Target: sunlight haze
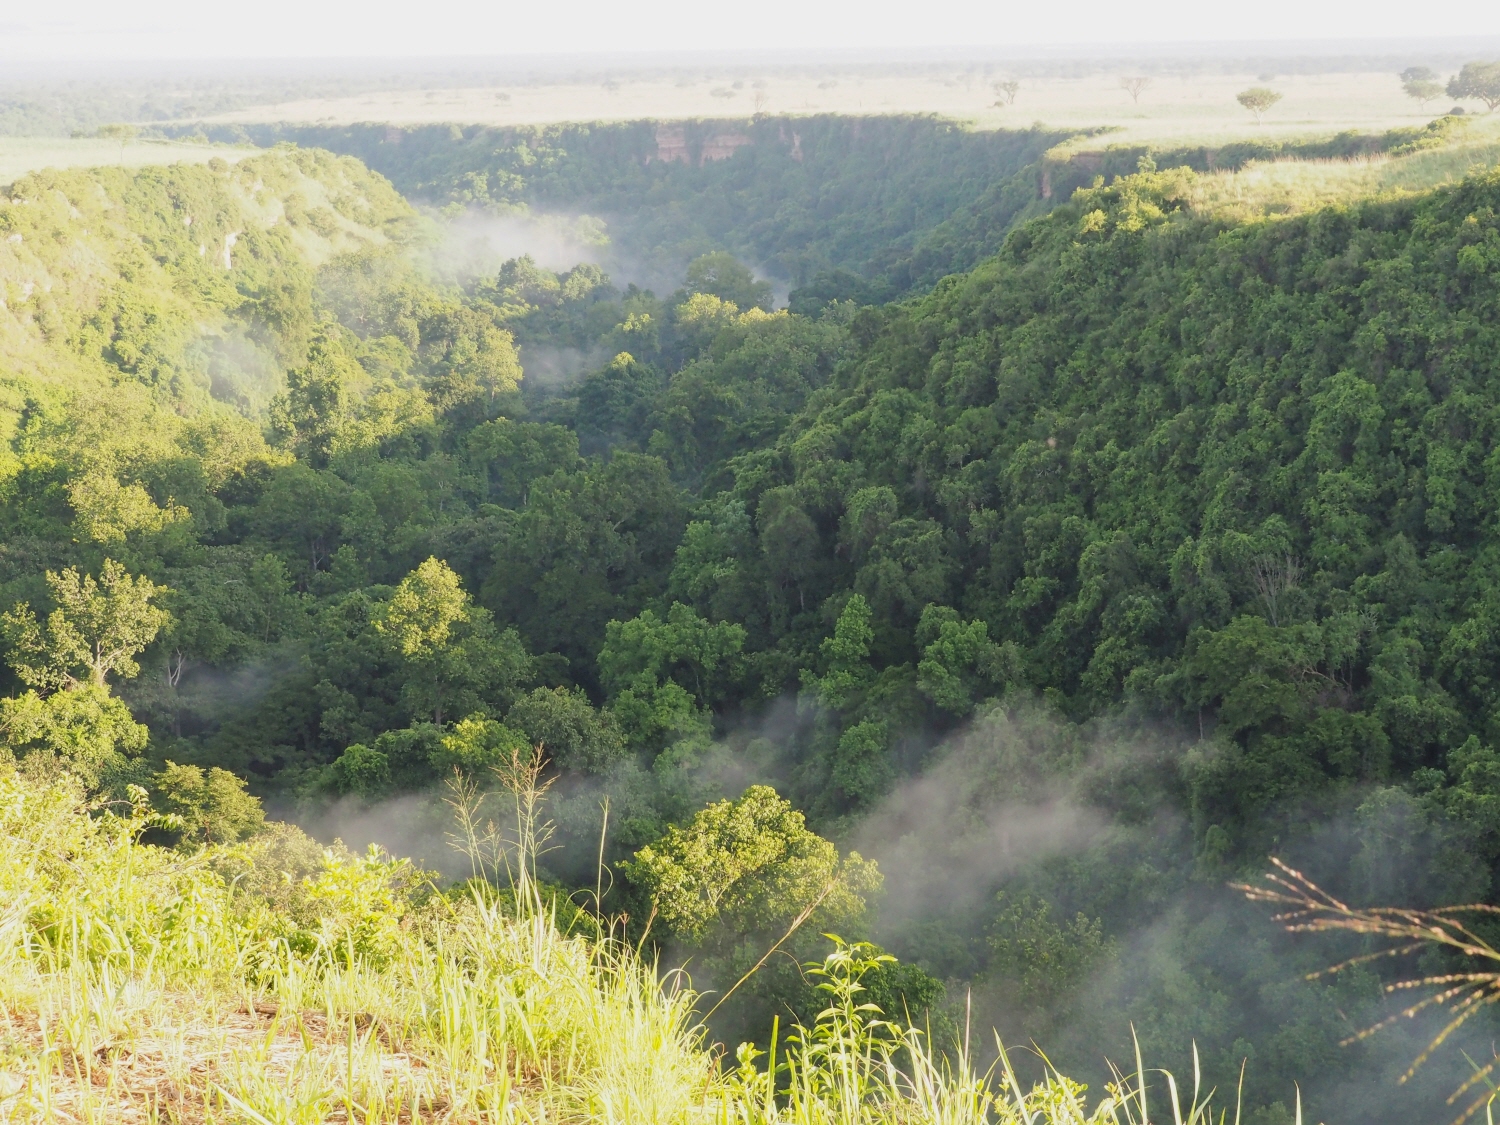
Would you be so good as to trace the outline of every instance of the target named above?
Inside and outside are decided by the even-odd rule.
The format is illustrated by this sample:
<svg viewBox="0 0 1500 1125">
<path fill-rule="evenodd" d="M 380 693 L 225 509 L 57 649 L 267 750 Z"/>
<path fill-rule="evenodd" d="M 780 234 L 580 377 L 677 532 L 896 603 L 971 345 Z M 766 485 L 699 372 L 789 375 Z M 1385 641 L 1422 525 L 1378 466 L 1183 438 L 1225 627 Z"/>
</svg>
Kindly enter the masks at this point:
<svg viewBox="0 0 1500 1125">
<path fill-rule="evenodd" d="M 1434 9 L 1388 1 L 1365 4 L 1277 0 L 1256 6 L 1218 5 L 1162 0 L 1143 5 L 1121 5 L 1092 0 L 1070 5 L 1064 20 L 1055 6 L 945 0 L 920 6 L 884 0 L 859 5 L 834 0 L 761 6 L 752 16 L 739 9 L 668 0 L 632 7 L 592 0 L 563 5 L 439 0 L 421 6 L 421 21 L 410 4 L 376 0 L 361 6 L 356 20 L 347 4 L 270 0 L 249 13 L 237 8 L 176 0 L 81 0 L 63 7 L 16 9 L 0 19 L 0 57 L 61 60 L 102 59 L 304 57 L 413 57 L 621 52 L 853 50 L 1054 45 L 1108 48 L 1134 44 L 1425 38 L 1500 34 L 1500 12 L 1492 5 L 1465 0 Z"/>
</svg>

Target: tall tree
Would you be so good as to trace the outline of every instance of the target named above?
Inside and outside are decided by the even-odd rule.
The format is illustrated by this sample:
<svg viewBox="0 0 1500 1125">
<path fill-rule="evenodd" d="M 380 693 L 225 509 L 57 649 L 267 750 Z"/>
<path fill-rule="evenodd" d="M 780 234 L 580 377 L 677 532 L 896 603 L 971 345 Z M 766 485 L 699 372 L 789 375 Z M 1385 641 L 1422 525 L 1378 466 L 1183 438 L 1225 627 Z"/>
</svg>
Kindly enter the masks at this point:
<svg viewBox="0 0 1500 1125">
<path fill-rule="evenodd" d="M 349 419 L 355 390 L 369 379 L 345 347 L 337 325 L 315 335 L 310 347 L 307 362 L 287 372 L 286 389 L 271 404 L 271 428 L 281 441 L 318 468 L 326 466 Z"/>
<path fill-rule="evenodd" d="M 1413 79 L 1403 82 L 1403 90 L 1407 95 L 1420 103 L 1424 108 L 1430 102 L 1444 93 L 1444 86 L 1439 82 L 1428 79 Z"/>
<path fill-rule="evenodd" d="M 9 663 L 33 690 L 0 701 L 0 745 L 16 756 L 41 752 L 60 760 L 88 786 L 97 785 L 110 763 L 120 763 L 120 752 L 139 753 L 147 746 L 148 728 L 136 723 L 127 705 L 110 694 L 108 676 L 134 677 L 140 669 L 133 658 L 153 640 L 170 616 L 153 601 L 165 590 L 146 578 L 131 577 L 120 563 L 107 559 L 98 580 L 73 568 L 45 575 L 56 606 L 43 625 L 28 605 L 18 604 L 0 620 L 13 649 Z"/>
<path fill-rule="evenodd" d="M 530 661 L 513 629 L 498 634 L 486 609 L 472 605 L 458 575 L 444 562 L 432 556 L 405 577 L 374 619 L 374 627 L 412 673 L 402 693 L 413 712 L 430 716 L 432 722 L 441 728 L 447 715 L 481 710 L 507 702 L 530 673 Z"/>
<path fill-rule="evenodd" d="M 690 293 L 710 294 L 733 304 L 742 310 L 759 307 L 769 310 L 772 297 L 772 286 L 767 282 L 756 280 L 752 271 L 732 254 L 721 250 L 697 257 L 688 266 L 685 289 Z"/>
<path fill-rule="evenodd" d="M 1465 64 L 1457 75 L 1449 80 L 1446 89 L 1449 96 L 1459 99 L 1474 99 L 1484 103 L 1488 111 L 1493 111 L 1500 102 L 1500 61 L 1487 63 L 1475 62 Z"/>
<path fill-rule="evenodd" d="M 814 930 L 861 924 L 868 894 L 878 889 L 881 881 L 876 865 L 854 853 L 841 859 L 835 846 L 806 828 L 804 817 L 768 786 L 751 786 L 738 800 L 718 802 L 698 812 L 686 826 L 670 828 L 660 840 L 640 850 L 624 867 L 629 880 L 649 893 L 667 930 L 684 939 L 703 940 L 715 929 L 722 944 L 732 947 L 749 935 L 780 933 L 801 911 L 812 911 Z"/>
<path fill-rule="evenodd" d="M 30 607 L 19 603 L 0 620 L 16 654 L 12 662 L 18 674 L 30 686 L 44 693 L 88 683 L 103 689 L 111 673 L 130 678 L 140 671 L 133 657 L 149 645 L 169 619 L 169 614 L 153 602 L 166 590 L 146 578 L 129 576 L 122 564 L 107 558 L 98 580 L 73 568 L 45 574 L 56 607 L 42 625 Z"/>
</svg>

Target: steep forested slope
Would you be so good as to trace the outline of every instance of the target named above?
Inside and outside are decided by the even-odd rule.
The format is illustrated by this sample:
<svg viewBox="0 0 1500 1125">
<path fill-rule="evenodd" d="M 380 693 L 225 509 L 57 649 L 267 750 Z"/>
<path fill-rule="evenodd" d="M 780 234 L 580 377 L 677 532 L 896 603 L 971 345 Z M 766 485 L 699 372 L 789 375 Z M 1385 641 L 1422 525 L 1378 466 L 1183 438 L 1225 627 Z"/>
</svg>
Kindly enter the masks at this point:
<svg viewBox="0 0 1500 1125">
<path fill-rule="evenodd" d="M 931 731 L 1001 689 L 1040 692 L 1075 720 L 1117 711 L 1172 724 L 1106 740 L 1091 766 L 1078 743 L 1025 737 L 1004 726 L 957 751 L 948 768 L 975 815 L 1020 786 L 1037 803 L 1055 799 L 1057 782 L 1118 825 L 1151 825 L 1034 865 L 1018 884 L 1035 897 L 1000 909 L 966 953 L 921 926 L 903 952 L 1019 977 L 1020 1003 L 1056 1003 L 1058 982 L 1090 980 L 1067 1024 L 1096 1027 L 1100 997 L 1130 996 L 1144 1027 L 1190 996 L 1199 1042 L 1225 1041 L 1206 1013 L 1226 994 L 1246 1026 L 1265 1017 L 1280 1037 L 1330 1049 L 1346 1016 L 1297 1010 L 1288 996 L 1253 1017 L 1275 973 L 1249 945 L 1225 960 L 1201 943 L 1225 922 L 1203 902 L 1155 937 L 1171 954 L 1177 985 L 1102 980 L 1064 958 L 1027 986 L 1027 960 L 1053 941 L 1108 963 L 1107 941 L 1064 921 L 1076 910 L 1121 937 L 1159 925 L 1164 902 L 1193 902 L 1191 887 L 1273 851 L 1297 855 L 1353 897 L 1442 903 L 1493 896 L 1495 777 L 1495 210 L 1500 180 L 1490 175 L 1416 201 L 1348 207 L 1294 220 L 1225 228 L 1180 210 L 1185 173 L 1143 174 L 1091 192 L 1011 236 L 1000 256 L 909 306 L 861 314 L 850 327 L 860 350 L 773 448 L 731 462 L 735 485 L 677 555 L 718 539 L 718 570 L 692 602 L 709 615 L 731 613 L 838 713 L 807 728 L 791 791 L 823 815 L 871 806 Z M 930 858 L 920 873 L 944 889 L 920 900 L 941 914 L 953 885 Z M 1350 1091 L 1321 1089 L 1329 1107 L 1378 1112 Z M 884 816 L 885 830 L 923 830 L 919 819 Z M 1150 810 L 1175 809 L 1184 826 L 1172 830 Z"/>
<path fill-rule="evenodd" d="M 781 546 L 764 514 L 757 523 L 767 561 L 798 549 L 806 564 L 768 567 L 768 576 L 797 607 L 852 589 L 873 607 L 874 651 L 884 664 L 916 660 L 915 631 L 926 603 L 949 605 L 1016 649 L 1012 676 L 1055 695 L 1074 714 L 1088 714 L 1126 697 L 1226 736 L 1239 747 L 1206 767 L 1198 815 L 1238 837 L 1265 802 L 1320 779 L 1398 777 L 1445 764 L 1445 754 L 1472 736 L 1471 755 L 1493 740 L 1491 647 L 1495 405 L 1493 211 L 1499 181 L 1485 177 L 1416 202 L 1365 205 L 1290 221 L 1223 230 L 1174 209 L 1186 178 L 1164 172 L 1081 193 L 1054 217 L 1014 234 L 1000 256 L 920 302 L 855 322 L 867 346 L 774 448 L 736 463 L 737 495 L 758 512 L 797 510 L 801 536 Z"/>
</svg>

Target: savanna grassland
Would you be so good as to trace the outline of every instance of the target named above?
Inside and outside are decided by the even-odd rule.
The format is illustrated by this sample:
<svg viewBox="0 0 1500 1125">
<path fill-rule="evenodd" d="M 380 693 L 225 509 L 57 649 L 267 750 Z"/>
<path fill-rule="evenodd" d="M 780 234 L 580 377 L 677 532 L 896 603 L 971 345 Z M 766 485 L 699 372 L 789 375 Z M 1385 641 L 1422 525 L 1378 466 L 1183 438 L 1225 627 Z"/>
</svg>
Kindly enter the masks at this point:
<svg viewBox="0 0 1500 1125">
<path fill-rule="evenodd" d="M 1155 73 L 1136 99 L 1121 87 L 1121 78 L 1135 76 L 1140 68 L 1121 63 L 1085 76 L 1015 75 L 1001 63 L 942 72 L 881 74 L 877 69 L 805 74 L 693 73 L 657 78 L 622 75 L 599 82 L 535 84 L 377 92 L 246 107 L 204 119 L 209 124 L 268 123 L 346 125 L 370 122 L 512 126 L 573 122 L 721 118 L 766 112 L 778 116 L 824 114 L 863 116 L 929 113 L 972 123 L 978 128 L 1024 128 L 1035 122 L 1066 130 L 1113 129 L 1124 144 L 1222 143 L 1252 135 L 1256 124 L 1234 98 L 1245 87 L 1272 84 L 1285 96 L 1259 129 L 1279 137 L 1319 135 L 1349 129 L 1375 131 L 1425 121 L 1438 106 L 1421 107 L 1403 92 L 1400 79 L 1393 73 L 1288 74 L 1267 79 L 1255 73 Z M 1015 100 L 995 83 L 1016 79 Z"/>
<path fill-rule="evenodd" d="M 684 119 L 558 124 L 569 103 L 539 87 L 470 117 L 435 97 L 405 110 L 181 124 L 194 160 L 124 137 L 92 168 L 28 170 L 0 196 L 0 1109 L 13 1121 L 1195 1122 L 1221 1112 L 1255 1124 L 1434 1121 L 1485 1108 L 1492 980 L 1470 958 L 1493 934 L 1483 910 L 1462 942 L 1383 958 L 1364 914 L 1334 934 L 1288 933 L 1237 888 L 1280 858 L 1349 904 L 1440 911 L 1500 895 L 1500 606 L 1495 535 L 1500 149 L 1482 116 L 1414 116 L 1395 76 L 1292 76 L 1263 126 L 1246 125 L 1232 74 L 1194 87 L 1160 76 L 1125 115 L 1117 78 L 1024 83 L 1015 100 L 1053 98 L 1049 124 L 977 129 L 923 113 L 836 113 L 859 89 L 743 87 L 595 90 L 591 98 L 678 98 Z M 982 76 L 909 92 L 911 110 L 997 96 Z M 1409 1017 L 1412 973 L 1463 986 Z M 1441 1051 L 1407 1070 L 1450 1016 L 1468 1014 Z M 724 115 L 762 90 L 763 114 Z"/>
</svg>

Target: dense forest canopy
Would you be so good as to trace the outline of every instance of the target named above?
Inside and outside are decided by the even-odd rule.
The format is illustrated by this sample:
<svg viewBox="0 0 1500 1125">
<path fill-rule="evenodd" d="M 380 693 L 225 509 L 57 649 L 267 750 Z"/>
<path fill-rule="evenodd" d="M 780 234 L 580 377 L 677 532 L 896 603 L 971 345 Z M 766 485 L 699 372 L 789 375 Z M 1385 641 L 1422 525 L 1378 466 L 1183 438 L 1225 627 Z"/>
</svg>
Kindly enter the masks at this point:
<svg viewBox="0 0 1500 1125">
<path fill-rule="evenodd" d="M 791 953 L 821 957 L 821 932 L 881 940 L 903 958 L 870 977 L 879 1002 L 955 1029 L 971 986 L 976 1013 L 1087 1075 L 1103 1044 L 1124 1058 L 1133 1026 L 1156 1053 L 1198 1051 L 1222 1090 L 1248 1057 L 1247 1114 L 1281 1123 L 1292 1081 L 1328 1120 L 1412 1120 L 1457 1070 L 1441 1059 L 1398 1090 L 1409 1052 L 1399 1037 L 1337 1045 L 1382 1012 L 1378 970 L 1304 984 L 1330 950 L 1288 940 L 1221 888 L 1274 851 L 1356 900 L 1426 905 L 1493 899 L 1500 852 L 1495 488 L 1497 175 L 1419 196 L 1240 225 L 1192 211 L 1192 170 L 1160 157 L 1111 182 L 1040 196 L 1049 133 L 975 137 L 925 121 L 746 123 L 755 140 L 719 162 L 639 161 L 659 127 L 535 132 L 530 143 L 416 130 L 398 140 L 408 182 L 457 202 L 637 210 L 631 249 L 680 266 L 672 293 L 586 262 L 558 273 L 523 255 L 484 275 L 445 283 L 421 265 L 437 226 L 354 158 L 287 146 L 233 165 L 34 174 L 0 199 L 1 588 L 8 668 L 0 710 L 6 753 L 32 765 L 60 761 L 97 793 L 151 790 L 179 847 L 256 833 L 266 806 L 317 829 L 373 818 L 429 863 L 442 863 L 443 779 L 488 776 L 539 743 L 549 758 L 557 846 L 542 862 L 558 892 L 596 887 L 598 854 L 616 866 L 606 908 L 655 923 L 650 940 L 725 989 L 801 916 Z M 775 959 L 723 1009 L 722 1033 L 764 1036 L 774 1013 L 810 1011 L 817 997 L 789 957 Z M 807 284 L 787 311 L 745 258 Z M 547 351 L 586 357 L 581 377 L 543 378 Z"/>
</svg>

